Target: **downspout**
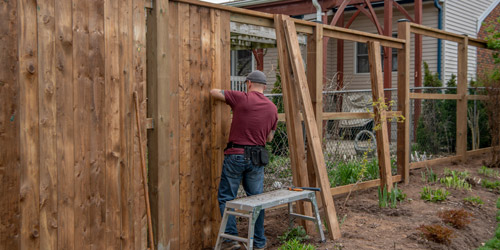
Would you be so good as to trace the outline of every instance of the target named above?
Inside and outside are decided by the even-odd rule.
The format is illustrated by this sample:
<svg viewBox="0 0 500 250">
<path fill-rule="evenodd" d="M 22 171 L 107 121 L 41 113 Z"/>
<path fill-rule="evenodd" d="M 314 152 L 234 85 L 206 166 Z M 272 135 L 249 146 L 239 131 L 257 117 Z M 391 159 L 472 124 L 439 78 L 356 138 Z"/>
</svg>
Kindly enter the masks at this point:
<svg viewBox="0 0 500 250">
<path fill-rule="evenodd" d="M 438 39 L 437 58 L 437 70 L 439 79 L 442 80 L 442 43 L 441 39 Z M 439 0 L 434 0 L 434 4 L 435 6 L 438 10 L 438 29 L 441 30 L 442 30 L 443 26 L 442 24 L 443 14 L 443 7 L 439 4 Z"/>
<path fill-rule="evenodd" d="M 316 22 L 318 23 L 322 23 L 322 8 L 318 1 L 316 0 L 312 0 L 312 3 L 313 5 L 316 9 Z"/>
</svg>

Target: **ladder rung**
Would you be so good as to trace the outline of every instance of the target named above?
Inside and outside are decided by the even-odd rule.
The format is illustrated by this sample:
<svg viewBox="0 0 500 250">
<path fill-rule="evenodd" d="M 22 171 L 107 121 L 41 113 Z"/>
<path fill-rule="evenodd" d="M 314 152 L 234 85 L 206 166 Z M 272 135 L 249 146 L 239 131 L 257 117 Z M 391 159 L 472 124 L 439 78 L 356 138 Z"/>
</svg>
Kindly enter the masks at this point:
<svg viewBox="0 0 500 250">
<path fill-rule="evenodd" d="M 248 244 L 248 240 L 247 238 L 243 238 L 238 236 L 231 235 L 223 233 L 223 234 L 220 235 L 220 237 L 227 238 L 229 239 L 238 241 L 243 242 Z"/>
<path fill-rule="evenodd" d="M 316 218 L 314 217 L 302 215 L 303 214 L 290 213 L 289 216 L 300 218 L 306 220 L 316 221 Z"/>
<path fill-rule="evenodd" d="M 228 213 L 226 214 L 237 216 L 249 218 L 252 216 L 249 214 L 240 213 L 235 211 L 227 211 L 224 213 Z"/>
</svg>

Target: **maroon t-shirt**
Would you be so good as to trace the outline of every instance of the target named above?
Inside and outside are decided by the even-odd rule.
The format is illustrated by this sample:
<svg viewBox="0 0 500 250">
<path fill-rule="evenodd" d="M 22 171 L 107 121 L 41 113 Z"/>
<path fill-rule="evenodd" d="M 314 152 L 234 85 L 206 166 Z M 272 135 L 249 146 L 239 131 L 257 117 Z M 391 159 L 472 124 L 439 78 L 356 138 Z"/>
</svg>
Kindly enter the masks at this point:
<svg viewBox="0 0 500 250">
<path fill-rule="evenodd" d="M 227 104 L 230 105 L 233 111 L 233 117 L 229 137 L 229 142 L 241 145 L 265 145 L 267 137 L 271 130 L 276 130 L 278 117 L 277 114 L 277 107 L 267 98 L 262 93 L 253 91 L 248 93 L 228 90 L 224 92 L 225 99 Z M 244 150 L 241 148 L 230 148 L 225 151 L 225 154 L 243 154 Z"/>
</svg>

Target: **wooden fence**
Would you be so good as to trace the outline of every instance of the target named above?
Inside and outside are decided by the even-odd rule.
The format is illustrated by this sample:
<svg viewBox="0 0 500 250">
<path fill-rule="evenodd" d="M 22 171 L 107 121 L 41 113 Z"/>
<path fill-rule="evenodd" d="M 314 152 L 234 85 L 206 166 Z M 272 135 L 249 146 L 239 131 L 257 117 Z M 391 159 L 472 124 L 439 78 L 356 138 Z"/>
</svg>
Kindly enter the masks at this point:
<svg viewBox="0 0 500 250">
<path fill-rule="evenodd" d="M 141 105 L 140 114 L 144 136 L 149 123 L 148 146 L 149 181 L 155 238 L 158 249 L 200 249 L 214 246 L 220 219 L 216 194 L 222 162 L 222 152 L 228 137 L 230 118 L 229 108 L 208 98 L 210 88 L 229 88 L 230 21 L 270 27 L 275 27 L 274 15 L 190 0 L 156 0 L 153 5 L 145 0 L 99 1 L 12 0 L 0 2 L 0 82 L 0 188 L 2 196 L 0 203 L 0 249 L 145 249 L 147 245 L 145 209 L 143 204 L 137 131 L 132 93 L 138 91 Z M 322 113 L 322 40 L 326 37 L 380 45 L 398 49 L 398 114 L 408 116 L 409 99 L 445 97 L 409 93 L 409 39 L 411 32 L 455 41 L 460 44 L 459 93 L 450 97 L 458 100 L 458 111 L 470 97 L 464 93 L 467 46 L 485 46 L 482 41 L 407 23 L 400 24 L 399 39 L 292 19 L 297 31 L 308 35 L 307 79 L 316 124 L 322 124 L 322 120 L 370 118 L 371 113 Z M 409 169 L 428 163 L 409 164 L 409 122 L 398 125 L 398 175 L 351 186 L 335 187 L 330 190 L 333 195 L 399 181 L 409 182 Z M 457 145 L 466 138 L 466 120 L 461 112 L 457 116 Z M 317 178 L 311 161 L 307 165 L 309 183 L 314 186 Z M 454 159 L 465 160 L 466 156 L 485 151 L 466 152 L 461 145 Z M 307 113 L 308 121 L 313 127 L 312 115 Z"/>
<path fill-rule="evenodd" d="M 105 1 L 69 0 L 65 1 L 45 0 L 37 1 L 12 0 L 0 2 L 0 110 L 0 212 L 0 249 L 145 249 L 147 240 L 145 213 L 141 180 L 133 92 L 138 91 L 141 104 L 141 120 L 146 121 L 146 18 L 143 0 Z"/>
</svg>

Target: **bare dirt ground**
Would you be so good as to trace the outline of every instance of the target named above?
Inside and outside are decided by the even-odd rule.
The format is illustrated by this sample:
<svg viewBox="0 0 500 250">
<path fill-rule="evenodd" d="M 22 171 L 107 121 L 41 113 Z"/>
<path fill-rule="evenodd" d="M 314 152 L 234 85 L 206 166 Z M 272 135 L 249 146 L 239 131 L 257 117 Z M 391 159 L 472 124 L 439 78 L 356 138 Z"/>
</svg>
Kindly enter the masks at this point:
<svg viewBox="0 0 500 250">
<path fill-rule="evenodd" d="M 327 238 L 327 242 L 319 243 L 319 236 L 314 234 L 308 243 L 315 245 L 317 249 L 354 249 L 358 250 L 367 249 L 475 249 L 488 240 L 492 238 L 496 227 L 496 202 L 499 194 L 483 188 L 479 183 L 472 187 L 472 191 L 464 191 L 449 189 L 450 194 L 446 201 L 438 203 L 426 202 L 420 199 L 420 191 L 423 186 L 428 185 L 434 188 L 445 188 L 441 184 L 437 183 L 428 184 L 422 180 L 421 174 L 426 168 L 412 170 L 410 174 L 410 184 L 397 186 L 408 196 L 405 202 L 398 204 L 397 209 L 385 208 L 379 208 L 377 189 L 373 188 L 352 193 L 344 208 L 345 195 L 334 198 L 338 216 L 341 225 L 342 239 L 335 241 Z M 438 224 L 445 225 L 437 215 L 438 211 L 463 208 L 473 214 L 473 221 L 463 229 L 455 229 L 448 225 L 447 227 L 454 230 L 451 244 L 447 245 L 431 242 L 424 239 L 416 228 L 423 224 Z M 265 225 L 266 235 L 268 239 L 268 249 L 276 249 L 281 245 L 278 239 L 288 228 L 288 213 L 286 208 L 280 208 L 266 212 Z M 454 163 L 431 167 L 440 178 L 445 168 L 462 171 L 467 170 L 472 178 L 496 180 L 479 174 L 478 171 L 486 157 L 474 158 L 463 164 Z M 464 203 L 463 198 L 477 195 L 484 201 L 484 205 L 477 207 Z M 241 236 L 245 237 L 247 224 L 243 221 L 238 225 Z"/>
</svg>

